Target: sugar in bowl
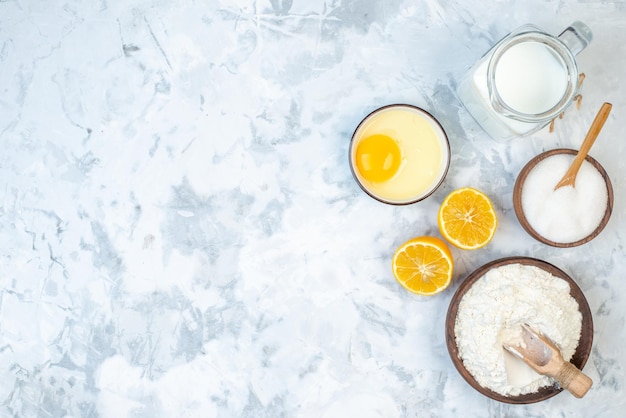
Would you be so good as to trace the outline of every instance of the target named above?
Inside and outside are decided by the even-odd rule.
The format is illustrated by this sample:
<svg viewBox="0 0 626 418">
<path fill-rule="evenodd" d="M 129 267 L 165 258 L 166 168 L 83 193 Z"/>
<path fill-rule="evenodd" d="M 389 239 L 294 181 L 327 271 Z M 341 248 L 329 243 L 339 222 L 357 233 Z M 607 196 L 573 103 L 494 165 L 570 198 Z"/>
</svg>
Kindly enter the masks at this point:
<svg viewBox="0 0 626 418">
<path fill-rule="evenodd" d="M 513 201 L 515 213 L 521 225 L 532 237 L 545 244 L 556 247 L 572 247 L 585 244 L 600 234 L 608 222 L 611 215 L 613 204 L 613 190 L 609 176 L 598 161 L 587 155 L 578 173 L 575 187 L 567 186 L 554 190 L 555 186 L 564 174 L 578 152 L 572 149 L 554 149 L 538 155 L 527 163 L 521 171 L 514 186 Z"/>
<path fill-rule="evenodd" d="M 588 153 L 609 116 L 612 107 L 611 103 L 604 103 L 598 112 L 579 150 L 565 149 L 556 149 L 542 153 L 529 161 L 521 171 L 514 186 L 513 200 L 515 212 L 523 228 L 533 237 L 543 243 L 557 247 L 572 247 L 584 244 L 597 236 L 604 228 L 608 222 L 612 212 L 613 202 L 613 192 L 610 178 L 600 163 L 588 155 Z"/>
</svg>

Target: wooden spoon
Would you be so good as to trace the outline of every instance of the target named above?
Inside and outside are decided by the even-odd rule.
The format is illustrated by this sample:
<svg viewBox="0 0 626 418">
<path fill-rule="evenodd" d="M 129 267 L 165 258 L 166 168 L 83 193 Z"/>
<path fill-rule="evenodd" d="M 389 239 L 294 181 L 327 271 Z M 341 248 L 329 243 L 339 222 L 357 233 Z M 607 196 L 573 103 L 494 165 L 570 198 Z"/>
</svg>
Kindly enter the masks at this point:
<svg viewBox="0 0 626 418">
<path fill-rule="evenodd" d="M 521 359 L 534 370 L 538 373 L 544 375 L 551 377 L 556 380 L 558 384 L 578 398 L 582 398 L 587 392 L 592 385 L 592 380 L 571 363 L 564 360 L 559 349 L 552 340 L 540 333 L 535 331 L 527 324 L 523 324 L 523 343 L 514 345 L 504 342 L 503 347 L 517 357 Z"/>
<path fill-rule="evenodd" d="M 573 162 L 565 174 L 555 187 L 554 190 L 564 186 L 570 186 L 575 187 L 575 182 L 577 174 L 584 160 L 600 132 L 610 113 L 612 106 L 612 104 L 605 102 L 600 109 L 593 122 Z"/>
</svg>

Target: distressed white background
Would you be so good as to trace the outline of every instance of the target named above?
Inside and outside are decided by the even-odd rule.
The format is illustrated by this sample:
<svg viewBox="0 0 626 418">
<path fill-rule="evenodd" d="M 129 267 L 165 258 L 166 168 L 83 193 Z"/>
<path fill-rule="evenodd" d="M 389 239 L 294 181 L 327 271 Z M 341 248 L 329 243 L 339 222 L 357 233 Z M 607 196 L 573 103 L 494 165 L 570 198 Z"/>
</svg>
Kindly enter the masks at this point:
<svg viewBox="0 0 626 418">
<path fill-rule="evenodd" d="M 130 0 L 70 1 L 0 0 L 0 415 L 22 417 L 321 417 L 619 417 L 626 407 L 624 388 L 626 293 L 624 170 L 625 43 L 626 5 L 623 1 L 334 0 L 230 0 L 198 1 Z M 582 401 L 564 393 L 540 404 L 513 407 L 484 398 L 461 379 L 449 359 L 444 340 L 444 318 L 451 296 L 468 273 L 485 262 L 509 255 L 535 256 L 568 271 L 586 294 L 594 316 L 594 349 L 585 371 L 596 384 Z M 578 58 L 586 77 L 582 109 L 568 111 L 555 131 L 499 145 L 487 137 L 460 105 L 453 90 L 466 68 L 507 32 L 524 23 L 533 23 L 556 35 L 574 20 L 583 20 L 594 30 L 594 41 Z M 547 247 L 532 240 L 521 229 L 512 210 L 512 186 L 521 167 L 538 152 L 555 147 L 577 147 L 603 101 L 613 102 L 613 112 L 591 153 L 610 173 L 615 189 L 615 212 L 606 230 L 589 245 L 566 250 Z M 347 150 L 350 135 L 361 118 L 379 106 L 399 102 L 421 106 L 438 117 L 451 138 L 452 164 L 443 186 L 425 202 L 395 208 L 376 202 L 360 191 L 349 172 Z M 492 196 L 501 222 L 493 243 L 478 251 L 453 250 L 457 266 L 452 287 L 429 299 L 409 294 L 396 283 L 390 271 L 390 257 L 399 243 L 418 235 L 437 235 L 436 210 L 448 191 L 463 186 L 477 187 Z"/>
</svg>

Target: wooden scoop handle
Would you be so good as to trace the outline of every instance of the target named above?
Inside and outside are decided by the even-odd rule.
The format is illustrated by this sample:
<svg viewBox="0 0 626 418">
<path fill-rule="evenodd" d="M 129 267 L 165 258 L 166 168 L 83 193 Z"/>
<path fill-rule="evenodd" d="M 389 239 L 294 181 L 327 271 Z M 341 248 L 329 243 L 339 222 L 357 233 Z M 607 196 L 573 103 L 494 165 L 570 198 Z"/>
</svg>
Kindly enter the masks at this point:
<svg viewBox="0 0 626 418">
<path fill-rule="evenodd" d="M 575 366 L 569 362 L 563 362 L 561 367 L 553 377 L 558 382 L 560 386 L 566 389 L 576 397 L 581 398 L 586 394 L 592 385 L 592 380 Z"/>
</svg>

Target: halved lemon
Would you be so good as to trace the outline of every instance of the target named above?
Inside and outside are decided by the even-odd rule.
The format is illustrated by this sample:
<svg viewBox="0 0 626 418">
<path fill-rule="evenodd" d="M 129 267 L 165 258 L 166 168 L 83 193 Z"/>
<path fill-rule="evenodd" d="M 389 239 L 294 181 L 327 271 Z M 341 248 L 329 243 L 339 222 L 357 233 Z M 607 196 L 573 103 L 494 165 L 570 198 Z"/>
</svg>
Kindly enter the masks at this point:
<svg viewBox="0 0 626 418">
<path fill-rule="evenodd" d="M 454 265 L 452 254 L 444 241 L 435 237 L 421 236 L 410 240 L 401 245 L 396 251 L 392 260 L 393 273 L 397 281 L 407 290 L 422 295 L 432 295 L 440 292 L 447 288 L 451 282 Z"/>
<path fill-rule="evenodd" d="M 457 247 L 463 249 L 478 249 L 488 244 L 494 236 L 497 226 L 497 216 L 493 205 L 489 197 L 482 192 L 472 188 L 461 188 L 450 193 L 441 204 L 438 214 L 438 224 L 441 233 L 446 240 Z"/>
</svg>

